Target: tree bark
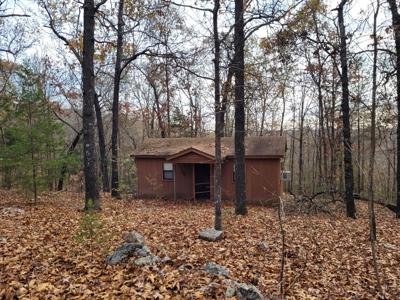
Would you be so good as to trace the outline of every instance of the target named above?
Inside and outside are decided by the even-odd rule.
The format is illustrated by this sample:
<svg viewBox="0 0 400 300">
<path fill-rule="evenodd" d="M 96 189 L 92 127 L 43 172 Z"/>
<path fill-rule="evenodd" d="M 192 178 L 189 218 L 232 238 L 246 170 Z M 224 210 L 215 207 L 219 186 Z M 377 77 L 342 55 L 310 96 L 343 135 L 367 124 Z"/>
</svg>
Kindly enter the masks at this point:
<svg viewBox="0 0 400 300">
<path fill-rule="evenodd" d="M 342 110 L 343 132 L 344 161 L 345 197 L 347 217 L 356 218 L 356 209 L 353 195 L 354 183 L 353 173 L 352 156 L 351 130 L 350 119 L 349 94 L 349 82 L 348 75 L 346 34 L 343 13 L 344 7 L 348 0 L 342 0 L 338 8 L 339 31 L 340 35 L 340 59 L 341 65 L 342 101 L 341 106 Z"/>
<path fill-rule="evenodd" d="M 82 77 L 83 91 L 83 122 L 84 164 L 85 186 L 85 209 L 100 209 L 100 198 L 97 181 L 96 170 L 95 136 L 95 127 L 94 104 L 95 91 L 94 68 L 94 42 L 95 18 L 96 8 L 93 0 L 85 0 L 83 5 L 84 11 L 83 47 Z M 91 207 L 90 202 L 94 205 Z"/>
<path fill-rule="evenodd" d="M 400 157 L 400 98 L 400 15 L 398 11 L 398 7 L 395 0 L 388 0 L 389 5 L 392 16 L 392 22 L 394 33 L 396 53 L 396 90 L 397 96 L 396 94 L 397 112 L 397 150 L 396 155 L 397 161 L 396 176 L 396 207 L 397 205 L 396 217 L 400 219 Z"/>
<path fill-rule="evenodd" d="M 100 154 L 100 163 L 102 179 L 103 192 L 109 192 L 110 190 L 107 161 L 106 146 L 104 129 L 102 116 L 100 104 L 98 98 L 98 96 L 95 92 L 94 102 L 97 124 L 98 135 L 98 139 Z"/>
<path fill-rule="evenodd" d="M 64 178 L 65 175 L 67 170 L 67 165 L 64 163 L 61 168 L 60 176 L 58 182 L 57 190 L 61 192 L 63 188 Z M 68 155 L 72 154 L 76 147 L 80 139 L 83 132 L 81 131 L 79 131 L 76 135 L 73 141 L 69 147 L 67 151 L 67 155 Z"/>
<path fill-rule="evenodd" d="M 245 159 L 245 106 L 244 99 L 245 95 L 244 78 L 244 45 L 245 41 L 244 28 L 244 7 L 243 0 L 235 0 L 235 14 L 234 39 L 235 57 L 234 61 L 235 79 L 235 135 L 234 139 L 235 147 L 235 193 L 236 197 L 235 206 L 235 213 L 239 215 L 243 215 L 247 214 L 246 199 Z"/>
<path fill-rule="evenodd" d="M 223 121 L 222 119 L 224 113 L 221 108 L 220 97 L 220 43 L 218 29 L 218 16 L 220 4 L 219 0 L 214 0 L 213 19 L 214 51 L 214 86 L 215 108 L 215 177 L 214 182 L 215 190 L 214 188 L 215 206 L 215 230 L 222 230 L 221 207 L 221 162 L 222 159 L 221 154 L 221 141 Z"/>
<path fill-rule="evenodd" d="M 227 112 L 228 100 L 228 96 L 230 91 L 232 87 L 232 78 L 234 74 L 234 69 L 232 65 L 233 64 L 231 64 L 228 69 L 227 79 L 226 80 L 223 85 L 222 90 L 222 101 L 221 106 L 222 114 L 221 118 L 222 122 L 221 127 L 222 125 L 222 131 L 221 136 L 224 136 L 225 118 Z"/>
<path fill-rule="evenodd" d="M 119 98 L 121 75 L 121 65 L 123 49 L 123 44 L 124 24 L 123 20 L 124 0 L 120 0 L 119 3 L 118 14 L 117 37 L 117 43 L 115 68 L 114 77 L 114 84 L 112 110 L 112 134 L 111 138 L 112 150 L 112 161 L 111 165 L 112 169 L 111 184 L 111 196 L 115 198 L 120 198 L 119 187 L 118 157 L 118 145 L 119 123 Z"/>
<path fill-rule="evenodd" d="M 369 180 L 368 189 L 369 206 L 368 204 L 369 211 L 370 235 L 370 239 L 373 261 L 375 276 L 377 283 L 377 288 L 380 294 L 383 294 L 380 278 L 378 264 L 376 254 L 376 242 L 377 238 L 376 231 L 376 220 L 374 206 L 374 192 L 373 188 L 374 184 L 374 170 L 375 162 L 376 140 L 376 103 L 377 81 L 377 60 L 378 52 L 377 45 L 378 47 L 377 28 L 377 19 L 380 5 L 378 0 L 377 3 L 377 7 L 374 13 L 373 34 L 373 68 L 372 77 L 373 81 L 372 90 L 371 117 L 371 141 L 370 150 L 369 165 L 368 176 Z"/>
<path fill-rule="evenodd" d="M 299 162 L 298 160 L 299 166 L 299 176 L 298 180 L 299 188 L 299 194 L 303 194 L 304 193 L 303 184 L 303 170 L 304 166 L 303 149 L 304 142 L 303 144 L 304 134 L 304 120 L 305 116 L 304 111 L 305 91 L 302 92 L 301 101 L 301 107 L 299 116 L 300 120 L 299 137 Z"/>
</svg>

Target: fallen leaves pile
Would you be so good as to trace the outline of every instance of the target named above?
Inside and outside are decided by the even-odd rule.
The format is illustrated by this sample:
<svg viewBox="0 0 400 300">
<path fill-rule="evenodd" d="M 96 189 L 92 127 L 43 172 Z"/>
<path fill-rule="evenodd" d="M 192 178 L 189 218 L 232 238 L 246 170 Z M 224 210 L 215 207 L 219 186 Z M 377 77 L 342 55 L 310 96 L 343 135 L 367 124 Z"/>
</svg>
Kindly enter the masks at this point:
<svg viewBox="0 0 400 300">
<path fill-rule="evenodd" d="M 55 193 L 42 197 L 38 204 L 31 206 L 11 192 L 0 191 L 0 299 L 16 297 L 23 299 L 137 299 L 181 299 L 224 298 L 226 287 L 221 278 L 213 277 L 202 270 L 204 263 L 214 262 L 230 269 L 232 279 L 257 286 L 263 294 L 271 298 L 279 296 L 279 280 L 281 257 L 281 240 L 277 208 L 249 207 L 249 214 L 244 217 L 235 217 L 233 207 L 227 204 L 223 209 L 223 222 L 225 238 L 216 244 L 197 239 L 199 231 L 213 225 L 213 203 L 174 203 L 161 200 L 113 200 L 104 195 L 100 217 L 104 225 L 104 231 L 108 238 L 100 250 L 94 250 L 75 240 L 83 214 L 79 209 L 83 206 L 82 195 L 69 193 Z M 333 214 L 297 215 L 285 215 L 284 226 L 286 233 L 286 262 L 284 279 L 287 299 L 374 299 L 378 297 L 370 251 L 367 203 L 357 203 L 359 218 L 355 220 L 347 219 L 341 210 Z M 400 221 L 395 219 L 393 213 L 383 207 L 377 207 L 379 269 L 387 299 L 398 299 L 400 292 Z M 155 255 L 171 257 L 171 263 L 142 267 L 136 266 L 130 262 L 113 267 L 104 265 L 106 256 L 122 243 L 123 231 L 137 230 L 145 237 L 146 243 Z M 1 215 L 1 210 L 10 207 L 22 208 L 24 213 Z"/>
</svg>

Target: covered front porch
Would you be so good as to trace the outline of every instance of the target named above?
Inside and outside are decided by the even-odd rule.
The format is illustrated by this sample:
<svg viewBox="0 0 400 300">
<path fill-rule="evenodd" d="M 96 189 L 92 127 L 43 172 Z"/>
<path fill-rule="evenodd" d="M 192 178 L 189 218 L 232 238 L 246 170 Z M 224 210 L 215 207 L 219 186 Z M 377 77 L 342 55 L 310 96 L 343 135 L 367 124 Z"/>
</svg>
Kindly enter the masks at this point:
<svg viewBox="0 0 400 300">
<path fill-rule="evenodd" d="M 213 199 L 214 183 L 214 165 L 215 161 L 213 156 L 193 148 L 188 148 L 167 158 L 168 163 L 172 164 L 174 172 L 173 181 L 173 196 L 175 201 L 178 198 L 182 198 L 182 194 L 187 198 L 194 200 L 202 200 Z"/>
</svg>

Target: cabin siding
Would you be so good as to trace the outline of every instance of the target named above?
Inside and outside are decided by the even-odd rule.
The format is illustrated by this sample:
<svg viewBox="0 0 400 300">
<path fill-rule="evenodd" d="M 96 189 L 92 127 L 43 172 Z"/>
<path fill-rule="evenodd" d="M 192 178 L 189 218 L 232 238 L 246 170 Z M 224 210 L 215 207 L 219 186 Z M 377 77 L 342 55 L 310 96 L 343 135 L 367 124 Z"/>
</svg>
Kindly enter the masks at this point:
<svg viewBox="0 0 400 300">
<path fill-rule="evenodd" d="M 246 158 L 246 188 L 247 198 L 249 203 L 265 204 L 272 202 L 277 202 L 282 192 L 281 173 L 281 162 L 280 158 Z M 138 196 L 143 198 L 147 197 L 173 199 L 174 195 L 174 183 L 170 180 L 163 180 L 163 163 L 168 161 L 162 158 L 136 158 L 138 185 Z M 193 171 L 193 163 L 206 163 L 202 159 L 189 153 L 178 160 L 173 159 L 175 172 L 176 186 L 176 197 L 179 199 L 193 199 L 193 186 L 194 182 Z M 235 195 L 235 190 L 233 176 L 233 168 L 234 162 L 231 157 L 223 161 L 222 170 L 222 199 L 226 201 L 234 201 Z M 214 165 L 211 164 L 210 174 L 211 198 L 213 200 L 214 190 Z"/>
<path fill-rule="evenodd" d="M 140 158 L 136 159 L 137 175 L 137 182 L 138 196 L 146 198 L 151 197 L 173 199 L 174 195 L 174 184 L 173 180 L 163 180 L 163 162 L 169 162 L 161 158 Z M 176 164 L 174 166 L 176 182 L 176 197 L 186 199 L 192 197 L 192 189 L 193 173 L 191 164 Z"/>
</svg>

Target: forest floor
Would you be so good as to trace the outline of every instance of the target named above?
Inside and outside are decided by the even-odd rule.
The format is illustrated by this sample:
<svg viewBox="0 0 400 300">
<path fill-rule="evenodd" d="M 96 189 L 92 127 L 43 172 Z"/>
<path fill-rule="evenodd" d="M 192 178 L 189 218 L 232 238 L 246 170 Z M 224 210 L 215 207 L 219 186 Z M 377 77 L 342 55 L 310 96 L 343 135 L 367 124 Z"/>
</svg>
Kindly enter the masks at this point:
<svg viewBox="0 0 400 300">
<path fill-rule="evenodd" d="M 30 205 L 13 193 L 0 190 L 0 298 L 39 299 L 176 299 L 224 298 L 226 287 L 222 278 L 209 275 L 202 270 L 205 262 L 214 262 L 229 268 L 232 279 L 257 286 L 263 294 L 272 298 L 279 296 L 279 279 L 281 260 L 281 239 L 277 209 L 251 206 L 246 217 L 235 217 L 233 207 L 229 205 L 223 207 L 223 222 L 225 237 L 221 242 L 212 243 L 197 239 L 200 230 L 213 225 L 213 203 L 173 203 L 160 200 L 112 200 L 104 195 L 102 209 L 98 217 L 104 225 L 101 235 L 106 239 L 91 246 L 77 241 L 76 237 L 79 232 L 84 213 L 78 210 L 83 206 L 82 195 L 69 193 L 56 193 L 43 196 L 36 205 Z M 335 206 L 332 214 L 320 213 L 310 215 L 292 213 L 284 215 L 284 226 L 286 233 L 286 261 L 284 277 L 287 299 L 376 299 L 377 295 L 370 250 L 367 207 L 366 203 L 357 202 L 358 219 L 354 220 L 345 218 L 341 204 Z M 379 270 L 384 281 L 386 299 L 396 299 L 400 294 L 400 221 L 395 219 L 393 213 L 385 208 L 377 207 L 377 221 Z M 105 266 L 105 257 L 123 242 L 123 231 L 135 230 L 143 235 L 151 251 L 162 258 L 167 256 L 172 259 L 172 263 L 141 267 L 128 263 L 116 266 Z M 23 208 L 24 213 L 13 215 L 1 214 L 2 210 L 9 207 Z M 212 282 L 217 282 L 207 290 L 202 289 Z M 269 247 L 258 247 L 264 241 Z"/>
</svg>

